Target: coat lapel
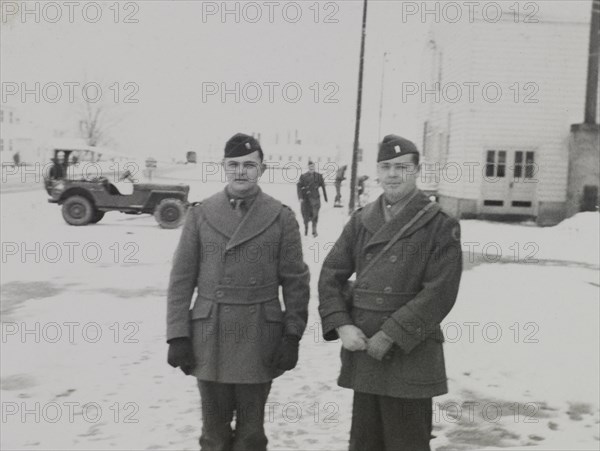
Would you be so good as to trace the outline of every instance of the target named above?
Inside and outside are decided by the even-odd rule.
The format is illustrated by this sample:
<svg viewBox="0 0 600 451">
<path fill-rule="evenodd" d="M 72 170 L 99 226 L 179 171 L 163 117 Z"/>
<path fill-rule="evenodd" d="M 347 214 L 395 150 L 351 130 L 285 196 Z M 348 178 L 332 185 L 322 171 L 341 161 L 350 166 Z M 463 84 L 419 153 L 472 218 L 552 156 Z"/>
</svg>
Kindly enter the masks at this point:
<svg viewBox="0 0 600 451">
<path fill-rule="evenodd" d="M 202 202 L 204 215 L 208 223 L 218 232 L 230 239 L 236 230 L 239 219 L 236 215 L 235 211 L 232 209 L 224 189 Z"/>
<path fill-rule="evenodd" d="M 375 245 L 387 242 L 405 226 L 424 208 L 432 202 L 420 191 L 406 206 L 402 211 L 386 223 L 384 217 L 382 195 L 374 202 L 365 208 L 363 222 L 368 230 L 373 234 L 370 240 L 366 243 L 365 248 Z M 404 232 L 403 236 L 410 234 L 425 224 L 430 215 L 425 215 L 414 223 Z M 367 207 L 370 207 L 368 211 Z"/>
<path fill-rule="evenodd" d="M 253 238 L 261 233 L 271 225 L 276 219 L 280 213 L 282 207 L 282 203 L 260 191 L 249 210 L 243 218 L 242 221 L 232 235 L 226 247 L 227 251 Z"/>
</svg>

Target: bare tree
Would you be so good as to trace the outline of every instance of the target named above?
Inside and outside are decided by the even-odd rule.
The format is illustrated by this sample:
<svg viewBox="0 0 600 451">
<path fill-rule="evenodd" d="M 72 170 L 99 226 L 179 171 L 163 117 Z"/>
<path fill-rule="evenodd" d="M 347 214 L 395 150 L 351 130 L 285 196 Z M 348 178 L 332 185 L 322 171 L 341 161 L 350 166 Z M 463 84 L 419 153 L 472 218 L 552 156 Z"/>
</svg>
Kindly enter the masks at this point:
<svg viewBox="0 0 600 451">
<path fill-rule="evenodd" d="M 111 110 L 108 105 L 97 103 L 93 103 L 88 100 L 82 100 L 79 116 L 79 132 L 88 145 L 92 146 L 107 145 L 113 144 L 114 140 L 110 133 L 112 128 L 119 122 L 114 110 Z"/>
<path fill-rule="evenodd" d="M 115 144 L 114 135 L 114 127 L 122 121 L 121 113 L 118 109 L 119 105 L 114 102 L 110 102 L 111 92 L 110 88 L 103 83 L 94 83 L 98 88 L 100 93 L 93 98 L 87 97 L 85 92 L 79 101 L 77 115 L 79 135 L 91 146 L 108 146 Z"/>
</svg>

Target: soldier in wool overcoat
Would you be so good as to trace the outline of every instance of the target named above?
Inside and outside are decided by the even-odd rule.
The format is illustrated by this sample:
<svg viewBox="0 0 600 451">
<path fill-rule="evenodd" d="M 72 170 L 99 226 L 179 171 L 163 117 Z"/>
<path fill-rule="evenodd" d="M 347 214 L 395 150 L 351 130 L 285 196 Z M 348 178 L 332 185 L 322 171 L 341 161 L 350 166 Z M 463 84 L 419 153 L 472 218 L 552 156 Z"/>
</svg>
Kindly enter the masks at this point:
<svg viewBox="0 0 600 451">
<path fill-rule="evenodd" d="M 419 166 L 419 154 L 413 142 L 390 134 L 381 142 L 378 157 L 378 176 L 384 192 L 380 198 L 354 213 L 323 264 L 319 281 L 320 312 L 325 340 L 341 339 L 343 348 L 341 353 L 342 367 L 338 382 L 340 386 L 355 390 L 350 440 L 350 450 L 428 450 L 432 424 L 432 397 L 446 393 L 447 387 L 440 323 L 453 307 L 457 296 L 462 269 L 459 223 L 444 212 L 415 187 Z M 356 279 L 350 291 L 348 281 L 355 273 Z"/>
<path fill-rule="evenodd" d="M 170 364 L 197 378 L 200 391 L 203 423 L 200 444 L 202 450 L 266 450 L 267 440 L 264 431 L 264 409 L 273 379 L 296 366 L 300 339 L 306 326 L 309 295 L 309 270 L 303 260 L 299 228 L 293 211 L 262 191 L 256 183 L 264 170 L 262 150 L 257 140 L 248 135 L 238 134 L 227 141 L 223 163 L 228 182 L 226 189 L 190 208 L 174 258 L 168 290 L 167 331 Z M 283 310 L 279 298 L 280 287 L 283 295 Z M 230 426 L 235 413 L 235 432 Z"/>
</svg>

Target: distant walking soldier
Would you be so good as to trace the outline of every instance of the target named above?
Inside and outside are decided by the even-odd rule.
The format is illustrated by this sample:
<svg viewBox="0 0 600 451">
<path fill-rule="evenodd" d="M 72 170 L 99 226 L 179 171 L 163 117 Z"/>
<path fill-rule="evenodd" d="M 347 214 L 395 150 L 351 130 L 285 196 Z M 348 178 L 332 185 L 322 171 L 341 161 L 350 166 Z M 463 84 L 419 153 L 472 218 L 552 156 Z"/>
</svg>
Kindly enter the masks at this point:
<svg viewBox="0 0 600 451">
<path fill-rule="evenodd" d="M 325 340 L 342 339 L 342 368 L 337 384 L 354 390 L 353 415 L 350 436 L 350 450 L 428 450 L 432 427 L 432 397 L 447 393 L 447 386 L 440 323 L 453 307 L 458 291 L 462 268 L 459 224 L 416 188 L 416 177 L 419 170 L 419 155 L 414 143 L 394 135 L 385 136 L 379 148 L 377 173 L 384 192 L 377 200 L 354 212 L 339 238 L 324 262 L 319 281 L 319 307 Z M 348 279 L 356 273 L 356 281 L 350 291 Z"/>
<path fill-rule="evenodd" d="M 315 170 L 315 163 L 309 160 L 308 167 L 308 172 L 301 175 L 297 185 L 297 192 L 301 207 L 301 211 L 303 218 L 305 229 L 305 237 L 308 233 L 308 224 L 312 221 L 312 234 L 314 238 L 318 236 L 317 228 L 319 212 L 321 206 L 319 188 L 323 189 L 323 195 L 325 202 L 328 202 L 326 190 L 323 176 Z"/>
<path fill-rule="evenodd" d="M 360 177 L 359 177 L 357 182 L 358 188 L 357 186 L 358 202 L 359 207 L 363 205 L 365 196 L 366 197 L 368 197 L 365 191 L 365 184 L 367 179 L 368 181 L 369 177 L 370 176 L 364 175 Z"/>
<path fill-rule="evenodd" d="M 226 143 L 223 164 L 228 184 L 224 190 L 190 208 L 174 258 L 168 290 L 167 323 L 168 363 L 197 378 L 200 392 L 203 424 L 200 445 L 202 450 L 265 450 L 268 441 L 264 431 L 264 409 L 273 379 L 296 366 L 300 339 L 306 326 L 309 295 L 309 271 L 303 260 L 299 228 L 293 212 L 278 201 L 262 192 L 257 183 L 264 170 L 263 152 L 257 140 L 248 135 L 236 134 Z M 281 286 L 285 310 L 281 308 L 278 297 Z M 196 288 L 197 294 L 193 308 L 191 301 Z M 235 432 L 230 426 L 235 414 Z"/>
<path fill-rule="evenodd" d="M 334 202 L 334 207 L 338 208 L 342 207 L 341 198 L 341 186 L 342 182 L 346 179 L 345 174 L 346 168 L 347 170 L 347 165 L 343 165 L 337 170 L 336 175 L 335 182 L 336 196 Z"/>
</svg>

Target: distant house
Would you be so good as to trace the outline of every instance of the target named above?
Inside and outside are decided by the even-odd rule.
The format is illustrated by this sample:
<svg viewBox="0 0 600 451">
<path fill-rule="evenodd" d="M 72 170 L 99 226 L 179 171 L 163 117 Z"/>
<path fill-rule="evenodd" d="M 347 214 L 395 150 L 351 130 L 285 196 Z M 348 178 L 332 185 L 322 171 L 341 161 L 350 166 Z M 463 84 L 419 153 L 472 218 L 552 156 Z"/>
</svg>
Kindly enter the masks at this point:
<svg viewBox="0 0 600 451">
<path fill-rule="evenodd" d="M 504 18 L 496 23 L 479 19 L 454 23 L 433 23 L 428 49 L 423 58 L 425 71 L 422 86 L 418 87 L 422 102 L 424 178 L 436 181 L 440 203 L 444 209 L 458 217 L 480 217 L 489 215 L 534 217 L 540 225 L 555 224 L 565 217 L 568 165 L 568 143 L 571 124 L 581 122 L 583 118 L 591 3 L 572 2 L 572 8 L 563 3 L 559 15 L 545 14 L 543 5 L 534 17 L 515 14 L 507 2 Z"/>
<path fill-rule="evenodd" d="M 21 163 L 28 163 L 41 161 L 44 153 L 37 150 L 32 135 L 32 127 L 27 121 L 23 121 L 18 110 L 14 107 L 3 104 L 0 108 L 0 159 L 3 163 L 6 162 L 12 163 L 14 154 L 18 152 Z"/>
</svg>

